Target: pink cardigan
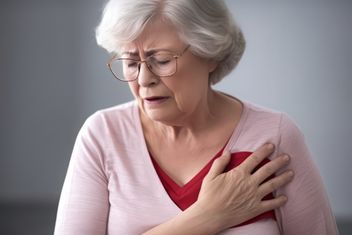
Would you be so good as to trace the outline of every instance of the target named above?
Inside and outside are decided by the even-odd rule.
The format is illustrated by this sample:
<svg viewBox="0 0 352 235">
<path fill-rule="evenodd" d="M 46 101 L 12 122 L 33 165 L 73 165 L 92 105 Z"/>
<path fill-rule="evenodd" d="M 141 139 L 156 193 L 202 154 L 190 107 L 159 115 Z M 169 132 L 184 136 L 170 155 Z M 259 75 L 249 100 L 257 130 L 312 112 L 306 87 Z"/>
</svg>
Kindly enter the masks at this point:
<svg viewBox="0 0 352 235">
<path fill-rule="evenodd" d="M 78 134 L 61 195 L 57 215 L 55 230 L 55 235 L 131 235 L 140 234 L 157 225 L 175 216 L 181 211 L 173 202 L 165 191 L 161 183 L 150 159 L 142 131 L 137 103 L 135 101 L 99 111 L 88 118 Z M 275 211 L 277 220 L 268 219 L 259 221 L 251 224 L 225 230 L 220 234 L 235 235 L 273 235 L 277 234 L 294 235 L 333 235 L 338 234 L 334 217 L 332 213 L 322 180 L 306 146 L 303 135 L 294 123 L 286 114 L 266 109 L 247 102 L 242 101 L 245 106 L 239 123 L 225 148 L 232 152 L 247 151 L 254 151 L 266 142 L 275 143 L 276 149 L 270 158 L 274 158 L 282 153 L 287 153 L 292 157 L 288 168 L 293 169 L 295 173 L 295 179 L 288 185 L 275 193 L 287 195 L 289 199 L 286 205 Z"/>
</svg>

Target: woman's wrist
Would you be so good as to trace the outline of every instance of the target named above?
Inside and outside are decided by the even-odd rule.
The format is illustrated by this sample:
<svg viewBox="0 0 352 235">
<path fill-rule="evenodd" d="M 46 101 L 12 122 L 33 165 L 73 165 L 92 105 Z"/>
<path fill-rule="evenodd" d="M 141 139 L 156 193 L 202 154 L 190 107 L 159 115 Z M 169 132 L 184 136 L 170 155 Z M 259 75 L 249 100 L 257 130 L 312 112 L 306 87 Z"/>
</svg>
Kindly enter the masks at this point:
<svg viewBox="0 0 352 235">
<path fill-rule="evenodd" d="M 197 201 L 192 206 L 188 208 L 189 209 L 183 212 L 187 214 L 185 217 L 189 218 L 190 221 L 196 226 L 203 229 L 201 229 L 203 233 L 200 234 L 215 234 L 223 230 L 224 228 L 219 217 L 216 213 L 210 211 L 208 208 Z"/>
</svg>

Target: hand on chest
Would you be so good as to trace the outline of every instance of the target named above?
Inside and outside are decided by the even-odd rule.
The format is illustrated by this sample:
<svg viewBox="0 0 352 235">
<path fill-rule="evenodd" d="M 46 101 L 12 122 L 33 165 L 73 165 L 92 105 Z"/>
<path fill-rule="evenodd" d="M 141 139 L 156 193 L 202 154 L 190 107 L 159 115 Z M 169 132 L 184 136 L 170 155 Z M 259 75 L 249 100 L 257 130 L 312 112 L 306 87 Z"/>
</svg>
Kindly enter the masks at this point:
<svg viewBox="0 0 352 235">
<path fill-rule="evenodd" d="M 211 159 L 203 168 L 188 181 L 181 185 L 180 185 L 169 175 L 164 171 L 152 157 L 153 164 L 164 187 L 170 197 L 178 207 L 182 210 L 186 209 L 193 204 L 197 200 L 200 190 L 202 182 L 205 177 L 209 171 L 215 159 L 221 156 L 222 150 Z M 237 152 L 231 154 L 231 159 L 228 165 L 225 170 L 226 172 L 234 168 L 239 165 L 248 157 L 253 153 L 250 152 Z M 249 223 L 253 222 L 262 218 L 275 218 L 273 211 L 270 211 L 244 223 Z M 273 194 L 269 194 L 263 199 L 269 199 L 273 198 Z M 264 160 L 258 167 L 262 166 L 270 160 Z"/>
</svg>

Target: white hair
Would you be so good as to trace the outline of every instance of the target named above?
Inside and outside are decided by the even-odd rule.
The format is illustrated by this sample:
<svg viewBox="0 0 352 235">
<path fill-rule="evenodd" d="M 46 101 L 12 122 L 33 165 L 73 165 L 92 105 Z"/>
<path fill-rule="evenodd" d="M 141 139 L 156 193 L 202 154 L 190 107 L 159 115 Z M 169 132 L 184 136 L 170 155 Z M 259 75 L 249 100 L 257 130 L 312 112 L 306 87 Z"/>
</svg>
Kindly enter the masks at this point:
<svg viewBox="0 0 352 235">
<path fill-rule="evenodd" d="M 109 0 L 106 5 L 103 12 L 102 19 L 96 30 L 96 37 L 98 45 L 104 48 L 109 52 L 117 52 L 122 45 L 136 40 L 150 20 L 154 17 L 159 17 L 171 23 L 178 31 L 180 37 L 185 43 L 190 45 L 190 49 L 193 54 L 202 58 L 213 60 L 218 64 L 217 68 L 209 75 L 211 85 L 217 83 L 233 70 L 241 58 L 245 49 L 245 40 L 241 31 L 234 21 L 231 14 L 223 0 Z"/>
</svg>

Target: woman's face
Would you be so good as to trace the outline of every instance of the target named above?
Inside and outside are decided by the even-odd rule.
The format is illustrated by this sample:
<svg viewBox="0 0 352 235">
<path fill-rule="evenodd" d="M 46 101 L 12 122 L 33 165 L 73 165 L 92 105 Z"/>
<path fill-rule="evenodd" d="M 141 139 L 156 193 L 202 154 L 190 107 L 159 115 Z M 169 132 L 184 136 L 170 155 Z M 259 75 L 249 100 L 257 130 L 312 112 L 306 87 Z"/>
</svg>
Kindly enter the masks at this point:
<svg viewBox="0 0 352 235">
<path fill-rule="evenodd" d="M 142 63 L 137 80 L 129 82 L 130 89 L 137 100 L 140 108 L 147 117 L 155 121 L 159 121 L 168 124 L 177 124 L 193 117 L 203 109 L 207 104 L 207 97 L 209 90 L 208 79 L 209 73 L 215 69 L 216 65 L 206 60 L 193 55 L 188 49 L 177 61 L 177 72 L 171 76 L 165 77 L 157 76 L 149 71 L 145 63 Z M 165 50 L 175 52 L 174 54 L 181 54 L 188 45 L 184 43 L 180 40 L 176 30 L 173 26 L 159 20 L 155 20 L 149 24 L 140 36 L 133 42 L 122 47 L 122 52 L 129 52 L 126 54 L 136 54 L 133 59 L 145 60 L 148 55 L 152 52 L 164 51 Z"/>
</svg>

